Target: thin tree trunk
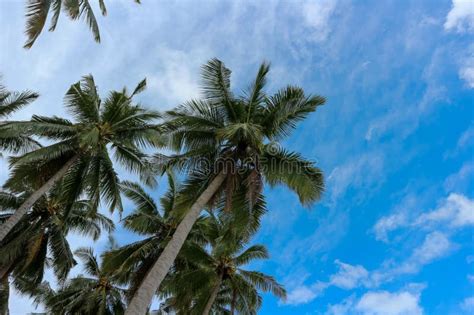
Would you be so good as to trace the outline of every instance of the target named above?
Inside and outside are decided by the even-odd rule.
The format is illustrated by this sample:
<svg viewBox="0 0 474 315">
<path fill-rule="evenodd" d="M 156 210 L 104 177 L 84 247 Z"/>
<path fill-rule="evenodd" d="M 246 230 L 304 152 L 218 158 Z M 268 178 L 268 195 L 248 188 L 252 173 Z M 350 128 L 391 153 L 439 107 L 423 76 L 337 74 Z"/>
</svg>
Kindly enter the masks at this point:
<svg viewBox="0 0 474 315">
<path fill-rule="evenodd" d="M 158 259 L 145 277 L 132 298 L 128 307 L 124 315 L 145 315 L 154 295 L 160 287 L 161 283 L 167 274 L 178 254 L 201 211 L 212 197 L 217 191 L 226 177 L 224 173 L 219 173 L 194 203 L 178 226 L 175 232 Z"/>
<path fill-rule="evenodd" d="M 5 271 L 4 276 L 0 277 L 0 315 L 8 315 L 9 313 L 9 309 L 8 305 L 9 299 L 9 279 Z"/>
<path fill-rule="evenodd" d="M 10 268 L 12 267 L 13 263 L 9 263 L 9 265 L 0 267 L 0 279 L 3 279 L 4 277 L 8 277 L 7 275 L 11 272 Z"/>
<path fill-rule="evenodd" d="M 222 281 L 222 277 L 220 274 L 218 281 L 213 289 L 213 290 L 210 297 L 209 298 L 202 314 L 203 315 L 209 315 L 210 312 L 213 304 L 219 292 Z"/>
<path fill-rule="evenodd" d="M 23 203 L 9 218 L 6 222 L 0 225 L 0 244 L 7 235 L 22 218 L 40 197 L 46 193 L 66 174 L 68 170 L 78 158 L 80 156 L 75 155 L 63 165 L 61 169 L 58 171 L 47 181 L 37 190 L 30 195 Z"/>
<path fill-rule="evenodd" d="M 236 296 L 236 292 L 235 289 L 232 289 L 232 295 L 231 308 L 230 313 L 231 311 L 231 315 L 234 315 L 235 311 Z"/>
</svg>

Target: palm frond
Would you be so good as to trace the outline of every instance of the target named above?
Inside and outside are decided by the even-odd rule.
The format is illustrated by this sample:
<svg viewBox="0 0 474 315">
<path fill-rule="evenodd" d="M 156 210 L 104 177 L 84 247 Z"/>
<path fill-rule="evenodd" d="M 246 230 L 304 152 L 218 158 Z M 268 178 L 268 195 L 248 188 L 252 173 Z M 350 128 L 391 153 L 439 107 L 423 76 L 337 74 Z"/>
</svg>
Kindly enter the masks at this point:
<svg viewBox="0 0 474 315">
<path fill-rule="evenodd" d="M 303 89 L 293 86 L 288 86 L 270 97 L 266 98 L 266 106 L 262 113 L 261 112 L 264 127 L 264 131 L 267 137 L 271 140 L 289 136 L 291 130 L 295 128 L 297 123 L 307 117 L 310 113 L 314 112 L 317 108 L 325 103 L 325 98 L 317 95 L 313 96 L 305 96 Z"/>
<path fill-rule="evenodd" d="M 230 88 L 230 79 L 231 71 L 227 68 L 224 65 L 220 60 L 214 58 L 202 66 L 202 84 L 201 88 L 204 94 L 206 100 L 214 104 L 222 105 L 227 111 L 229 117 L 236 119 L 237 117 L 234 109 L 232 100 L 233 98 Z"/>
<path fill-rule="evenodd" d="M 81 16 L 85 15 L 85 19 L 88 25 L 94 36 L 95 41 L 99 43 L 100 43 L 100 33 L 99 29 L 98 24 L 91 6 L 90 5 L 89 0 L 81 0 L 81 9 L 80 16 Z"/>
<path fill-rule="evenodd" d="M 26 7 L 26 30 L 27 40 L 23 48 L 31 48 L 41 32 L 45 24 L 51 4 L 51 0 L 28 0 Z"/>
<path fill-rule="evenodd" d="M 291 189 L 296 192 L 301 202 L 306 205 L 320 198 L 324 190 L 324 183 L 322 171 L 311 162 L 304 159 L 298 154 L 294 152 L 290 152 L 280 148 L 277 150 L 271 149 L 268 145 L 264 151 L 263 157 L 261 160 L 263 172 L 266 180 L 270 185 L 284 184 Z"/>
<path fill-rule="evenodd" d="M 62 0 L 52 0 L 51 9 L 53 13 L 53 15 L 51 19 L 51 25 L 49 29 L 50 32 L 54 31 L 56 28 L 61 10 L 62 4 Z"/>
</svg>

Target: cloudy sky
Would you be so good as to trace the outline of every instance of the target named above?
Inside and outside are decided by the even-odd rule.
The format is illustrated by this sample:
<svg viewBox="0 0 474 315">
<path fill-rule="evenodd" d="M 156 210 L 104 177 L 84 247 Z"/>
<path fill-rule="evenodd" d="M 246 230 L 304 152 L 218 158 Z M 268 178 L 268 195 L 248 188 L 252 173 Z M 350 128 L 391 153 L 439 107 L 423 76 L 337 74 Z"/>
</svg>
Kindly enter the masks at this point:
<svg viewBox="0 0 474 315">
<path fill-rule="evenodd" d="M 474 202 L 474 122 L 474 2 L 469 0 L 375 1 L 322 0 L 308 1 L 219 1 L 215 0 L 173 1 L 143 0 L 140 6 L 129 0 L 108 0 L 108 17 L 98 17 L 103 43 L 95 44 L 84 22 L 70 22 L 63 14 L 54 33 L 44 32 L 31 50 L 24 50 L 24 0 L 0 0 L 0 69 L 4 82 L 10 90 L 32 89 L 42 94 L 39 100 L 18 114 L 16 118 L 28 118 L 33 114 L 64 114 L 62 98 L 68 86 L 92 72 L 103 96 L 109 90 L 134 85 L 146 76 L 149 88 L 140 96 L 141 103 L 159 110 L 166 110 L 190 98 L 199 96 L 199 67 L 209 59 L 218 56 L 233 72 L 232 83 L 236 92 L 246 88 L 263 59 L 272 63 L 268 92 L 288 84 L 300 85 L 309 93 L 325 95 L 329 101 L 302 124 L 284 145 L 316 161 L 325 172 L 327 189 L 321 202 L 308 209 L 301 207 L 293 194 L 281 188 L 267 189 L 269 211 L 255 240 L 268 245 L 272 259 L 251 266 L 272 274 L 287 287 L 289 298 L 284 303 L 266 295 L 260 314 L 364 314 L 368 315 L 449 314 L 467 314 L 474 311 L 474 252 L 473 248 Z M 10 306 L 13 315 L 24 314 L 35 309 L 30 301 L 13 293 Z M 134 240 L 135 236 L 118 232 L 116 236 L 121 244 Z M 106 245 L 105 237 L 93 246 L 100 252 Z M 73 246 L 85 245 L 84 241 L 72 235 Z M 6 179 L 7 171 L 2 161 L 0 180 Z M 165 186 L 152 193 L 158 197 Z"/>
</svg>

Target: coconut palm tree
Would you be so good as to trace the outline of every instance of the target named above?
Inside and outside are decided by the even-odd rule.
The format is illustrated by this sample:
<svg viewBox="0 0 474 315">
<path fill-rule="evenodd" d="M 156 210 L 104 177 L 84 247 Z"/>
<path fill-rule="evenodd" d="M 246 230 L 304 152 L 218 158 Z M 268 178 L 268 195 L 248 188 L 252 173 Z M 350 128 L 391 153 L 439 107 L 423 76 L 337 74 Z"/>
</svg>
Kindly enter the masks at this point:
<svg viewBox="0 0 474 315">
<path fill-rule="evenodd" d="M 68 280 L 56 291 L 45 285 L 41 288 L 41 292 L 37 296 L 36 301 L 43 304 L 48 312 L 55 315 L 76 314 L 91 314 L 114 315 L 124 314 L 126 290 L 116 285 L 111 274 L 103 270 L 98 261 L 91 248 L 81 248 L 75 251 L 75 255 L 82 261 L 87 276 L 80 275 Z"/>
<path fill-rule="evenodd" d="M 24 48 L 31 48 L 43 29 L 49 14 L 51 11 L 51 25 L 48 31 L 55 31 L 61 11 L 62 10 L 68 15 L 71 20 L 77 20 L 81 18 L 85 20 L 93 34 L 95 41 L 100 43 L 100 34 L 98 24 L 89 0 L 28 0 L 26 7 L 26 29 L 27 41 L 24 46 Z M 107 11 L 104 0 L 97 0 L 103 17 L 107 14 Z M 137 3 L 140 3 L 140 0 L 133 0 Z"/>
<path fill-rule="evenodd" d="M 107 98 L 102 102 L 98 94 L 93 77 L 89 75 L 70 87 L 65 98 L 65 105 L 77 122 L 55 116 L 51 117 L 33 116 L 30 121 L 16 122 L 8 122 L 0 127 L 0 134 L 36 136 L 55 142 L 17 157 L 11 158 L 11 176 L 4 186 L 10 189 L 20 190 L 26 183 L 41 180 L 43 184 L 33 191 L 0 228 L 0 243 L 40 197 L 60 182 L 64 194 L 75 200 L 85 192 L 96 209 L 101 200 L 112 209 L 122 209 L 119 190 L 119 180 L 110 156 L 113 152 L 114 159 L 127 170 L 139 174 L 148 185 L 155 184 L 142 149 L 151 146 L 158 146 L 160 137 L 156 127 L 153 123 L 160 116 L 157 112 L 148 110 L 132 103 L 132 97 L 143 90 L 146 85 L 146 80 L 141 81 L 130 95 L 126 89 L 110 92 Z M 54 172 L 43 173 L 44 169 L 54 169 Z"/>
<path fill-rule="evenodd" d="M 7 90 L 4 85 L 0 83 L 0 119 L 8 118 L 13 113 L 27 105 L 38 98 L 38 94 L 27 90 L 22 92 L 12 92 Z M 32 149 L 38 148 L 39 144 L 31 138 L 20 134 L 21 135 L 16 134 L 13 136 L 3 133 L 5 134 L 0 134 L 0 150 L 15 153 L 25 152 Z M 4 125 L 5 121 L 0 121 L 0 125 Z"/>
<path fill-rule="evenodd" d="M 242 267 L 256 259 L 263 259 L 268 258 L 268 253 L 264 245 L 255 245 L 245 248 L 249 237 L 239 237 L 243 234 L 233 232 L 236 222 L 225 220 L 211 215 L 208 219 L 209 228 L 205 234 L 208 242 L 206 246 L 190 242 L 183 247 L 182 257 L 190 262 L 190 268 L 176 273 L 167 283 L 169 291 L 173 292 L 173 308 L 187 314 L 199 314 L 208 315 L 212 310 L 217 314 L 230 310 L 233 315 L 236 309 L 240 314 L 256 314 L 262 299 L 257 291 L 271 292 L 278 297 L 286 299 L 286 292 L 283 287 L 276 282 L 274 278 L 257 271 L 248 271 Z M 242 225 L 241 230 L 246 228 Z M 187 294 L 190 290 L 192 295 Z"/>
<path fill-rule="evenodd" d="M 249 206 L 254 203 L 265 182 L 272 186 L 281 183 L 297 193 L 302 204 L 309 205 L 319 199 L 323 189 L 323 173 L 311 162 L 301 157 L 298 153 L 289 151 L 276 145 L 276 142 L 290 135 L 296 124 L 326 101 L 322 96 L 307 96 L 300 87 L 288 86 L 269 96 L 264 91 L 269 65 L 264 62 L 260 67 L 256 77 L 246 94 L 238 97 L 234 96 L 230 88 L 230 72 L 220 60 L 213 59 L 203 67 L 202 80 L 203 99 L 191 101 L 168 113 L 166 126 L 170 141 L 169 146 L 180 153 L 169 157 L 159 155 L 156 162 L 159 167 L 185 169 L 191 173 L 189 195 L 194 201 L 157 261 L 145 278 L 131 301 L 127 310 L 128 315 L 144 314 L 152 298 L 171 267 L 200 212 L 221 194 L 225 194 L 227 201 L 226 209 L 230 209 L 233 194 L 240 181 L 246 183 Z"/>
<path fill-rule="evenodd" d="M 112 272 L 116 275 L 116 279 L 123 284 L 129 284 L 128 291 L 132 296 L 149 270 L 158 258 L 179 222 L 179 218 L 175 216 L 173 212 L 179 190 L 179 186 L 172 174 L 168 174 L 169 191 L 160 199 L 161 210 L 153 199 L 139 184 L 126 181 L 121 184 L 122 193 L 133 202 L 136 208 L 133 212 L 122 220 L 124 227 L 128 230 L 146 238 L 107 252 L 103 255 L 103 262 L 104 270 Z M 198 243 L 204 241 L 202 235 L 201 230 L 205 220 L 201 217 L 196 224 L 190 234 L 190 239 Z"/>
<path fill-rule="evenodd" d="M 61 189 L 57 188 L 40 198 L 29 213 L 21 219 L 19 223 L 6 238 L 0 250 L 0 277 L 6 297 L 8 297 L 9 276 L 13 276 L 14 283 L 20 292 L 31 293 L 42 281 L 46 268 L 51 267 L 59 281 L 64 281 L 72 267 L 76 264 L 66 236 L 72 231 L 91 237 L 95 240 L 100 236 L 101 230 L 112 231 L 114 225 L 112 221 L 93 210 L 89 200 L 82 200 L 69 204 L 67 200 L 62 197 Z M 6 191 L 0 192 L 0 220 L 5 220 L 11 215 L 13 210 L 21 204 L 28 194 L 28 188 L 24 193 L 19 195 Z M 8 298 L 0 305 L 0 310 L 3 305 L 7 309 Z"/>
</svg>

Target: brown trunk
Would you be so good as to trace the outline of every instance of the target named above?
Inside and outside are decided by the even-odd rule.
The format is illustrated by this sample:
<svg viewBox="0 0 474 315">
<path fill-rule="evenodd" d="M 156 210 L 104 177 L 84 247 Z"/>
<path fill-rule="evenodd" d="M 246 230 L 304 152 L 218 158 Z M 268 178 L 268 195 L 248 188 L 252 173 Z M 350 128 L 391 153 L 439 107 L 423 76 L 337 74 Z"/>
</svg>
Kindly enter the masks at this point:
<svg viewBox="0 0 474 315">
<path fill-rule="evenodd" d="M 215 286 L 214 287 L 210 297 L 208 300 L 203 312 L 202 315 L 209 315 L 210 312 L 213 304 L 219 292 L 221 284 L 222 284 L 222 276 L 219 276 L 219 278 Z"/>
<path fill-rule="evenodd" d="M 8 315 L 9 313 L 9 309 L 8 305 L 9 299 L 9 278 L 7 272 L 8 268 L 2 268 L 0 271 L 3 275 L 4 276 L 0 276 L 0 315 Z"/>
<path fill-rule="evenodd" d="M 30 195 L 23 203 L 9 218 L 6 222 L 0 225 L 0 244 L 7 235 L 18 223 L 39 198 L 46 193 L 66 174 L 68 170 L 74 163 L 78 159 L 78 155 L 75 155 L 63 165 L 61 169 L 57 172 L 45 183 L 37 190 Z"/>
<path fill-rule="evenodd" d="M 235 311 L 236 296 L 236 292 L 235 289 L 232 289 L 232 295 L 231 308 L 230 313 L 231 311 L 231 315 L 234 315 Z"/>
<path fill-rule="evenodd" d="M 201 211 L 212 197 L 216 193 L 226 177 L 225 173 L 219 173 L 199 197 L 192 206 L 178 226 L 175 232 L 158 259 L 148 273 L 133 296 L 127 309 L 124 315 L 145 315 L 154 295 L 160 287 L 161 283 L 167 274 L 178 254 Z"/>
</svg>

